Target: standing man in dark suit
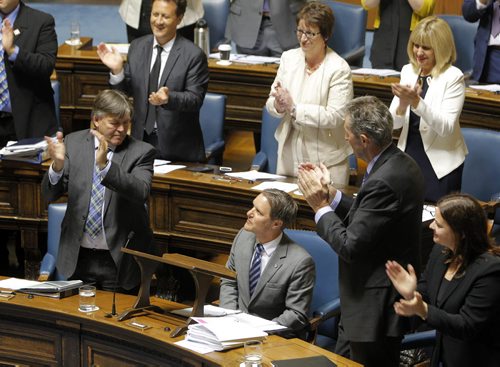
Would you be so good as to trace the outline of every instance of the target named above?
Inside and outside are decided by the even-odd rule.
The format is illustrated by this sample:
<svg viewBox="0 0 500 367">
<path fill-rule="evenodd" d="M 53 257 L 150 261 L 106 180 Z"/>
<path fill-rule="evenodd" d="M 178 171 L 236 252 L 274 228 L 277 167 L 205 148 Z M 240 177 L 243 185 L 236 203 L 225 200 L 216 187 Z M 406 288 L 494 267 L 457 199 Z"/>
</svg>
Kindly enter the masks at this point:
<svg viewBox="0 0 500 367">
<path fill-rule="evenodd" d="M 221 279 L 220 302 L 221 307 L 242 311 L 275 321 L 300 335 L 308 324 L 308 312 L 311 301 L 315 278 L 315 268 L 313 260 L 306 250 L 291 241 L 282 231 L 295 221 L 298 205 L 287 193 L 276 189 L 270 189 L 264 191 L 253 200 L 253 208 L 247 212 L 247 221 L 234 240 L 227 264 L 228 268 L 237 272 L 237 281 Z"/>
<path fill-rule="evenodd" d="M 330 175 L 323 163 L 318 167 L 311 164 L 302 164 L 299 171 L 299 187 L 315 213 L 318 234 L 339 254 L 341 313 L 342 330 L 337 347 L 338 352 L 348 342 L 350 350 L 350 358 L 368 367 L 373 366 L 398 367 L 401 338 L 408 328 L 407 320 L 395 314 L 392 304 L 399 299 L 399 295 L 385 275 L 385 262 L 389 259 L 397 258 L 400 264 L 417 263 L 420 240 L 424 187 L 423 177 L 416 163 L 392 143 L 392 117 L 387 107 L 375 97 L 366 96 L 354 99 L 347 105 L 345 121 L 346 140 L 350 143 L 356 156 L 367 162 L 367 175 L 355 199 L 348 197 L 330 185 Z"/>
<path fill-rule="evenodd" d="M 152 238 L 147 207 L 152 178 L 155 149 L 150 145 L 127 135 L 132 115 L 133 109 L 126 95 L 117 90 L 104 90 L 97 95 L 92 112 L 93 129 L 80 131 L 67 135 L 63 143 L 61 131 L 57 133 L 56 139 L 47 138 L 49 152 L 53 162 L 42 181 L 42 195 L 49 201 L 54 201 L 66 193 L 68 197 L 67 210 L 62 223 L 60 245 L 56 266 L 59 273 L 68 278 L 81 279 L 87 282 L 95 282 L 101 289 L 114 290 L 117 274 L 117 265 L 123 260 L 119 277 L 119 285 L 128 291 L 139 283 L 139 272 L 134 260 L 129 256 L 122 257 L 121 247 L 127 242 L 127 238 L 132 230 L 134 234 L 128 247 L 147 252 Z"/>
<path fill-rule="evenodd" d="M 57 128 L 53 95 L 50 80 L 55 64 L 57 52 L 57 38 L 54 27 L 54 18 L 50 15 L 33 9 L 18 0 L 1 0 L 0 5 L 0 16 L 3 25 L 0 34 L 1 39 L 0 46 L 0 147 L 4 147 L 8 141 L 54 134 Z"/>
<path fill-rule="evenodd" d="M 307 0 L 232 0 L 230 10 L 227 22 L 225 37 L 235 42 L 239 53 L 267 56 L 271 56 L 280 57 L 283 51 L 298 47 L 299 43 L 296 34 L 296 16 L 305 4 Z"/>
<path fill-rule="evenodd" d="M 150 143 L 158 149 L 158 158 L 176 161 L 184 161 L 197 162 L 205 160 L 203 137 L 199 121 L 199 114 L 208 85 L 209 74 L 206 56 L 200 48 L 176 33 L 176 27 L 182 20 L 186 7 L 186 0 L 152 0 L 151 25 L 153 34 L 136 39 L 131 43 L 125 67 L 122 57 L 116 49 L 109 50 L 105 44 L 98 45 L 98 54 L 102 62 L 111 69 L 110 84 L 126 92 L 133 97 L 135 112 L 132 125 L 132 136 Z"/>
<path fill-rule="evenodd" d="M 463 17 L 470 22 L 480 21 L 475 39 L 475 47 L 473 71 L 471 77 L 474 80 L 484 83 L 500 83 L 500 0 L 464 0 L 462 7 Z"/>
</svg>

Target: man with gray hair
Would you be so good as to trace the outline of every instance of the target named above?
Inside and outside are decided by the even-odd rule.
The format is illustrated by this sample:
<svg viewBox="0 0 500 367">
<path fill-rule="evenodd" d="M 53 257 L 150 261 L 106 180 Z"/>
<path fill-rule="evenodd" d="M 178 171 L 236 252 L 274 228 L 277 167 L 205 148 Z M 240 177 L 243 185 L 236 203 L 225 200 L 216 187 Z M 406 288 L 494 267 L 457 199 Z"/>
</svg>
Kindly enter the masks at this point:
<svg viewBox="0 0 500 367">
<path fill-rule="evenodd" d="M 137 250 L 148 251 L 152 236 L 146 204 L 149 198 L 152 179 L 155 150 L 151 145 L 133 138 L 127 135 L 133 113 L 133 109 L 127 96 L 118 90 L 103 90 L 96 97 L 91 116 L 93 128 L 72 133 L 66 136 L 64 142 L 61 131 L 57 133 L 56 139 L 46 137 L 49 154 L 53 161 L 42 182 L 42 194 L 47 201 L 54 201 L 67 193 L 67 209 L 62 223 L 60 243 L 56 266 L 58 273 L 65 277 L 95 283 L 99 288 L 113 291 L 119 275 L 119 286 L 123 289 L 128 290 L 138 285 L 140 272 L 137 265 L 130 256 L 123 257 L 121 249 L 133 231 L 134 236 L 130 242 L 130 247 Z M 122 258 L 121 272 L 117 275 L 117 268 Z"/>
<path fill-rule="evenodd" d="M 254 199 L 252 208 L 247 213 L 247 221 L 234 240 L 226 267 L 237 272 L 237 280 L 221 279 L 220 305 L 225 308 L 236 309 L 274 321 L 293 330 L 297 335 L 301 335 L 308 324 L 308 315 L 315 279 L 315 268 L 313 260 L 306 250 L 294 243 L 283 232 L 284 228 L 292 225 L 295 221 L 298 205 L 289 194 L 277 189 L 265 190 Z"/>
<path fill-rule="evenodd" d="M 339 268 L 341 309 L 341 325 L 337 351 L 366 366 L 399 366 L 400 340 L 409 327 L 407 319 L 396 315 L 392 306 L 400 297 L 385 274 L 385 261 L 395 259 L 402 264 L 418 263 L 424 188 L 423 176 L 416 163 L 392 143 L 392 117 L 387 107 L 375 97 L 367 96 L 354 99 L 347 105 L 345 121 L 345 138 L 351 145 L 356 156 L 368 163 L 366 175 L 355 199 L 348 197 L 330 185 L 330 174 L 324 165 L 316 166 L 309 163 L 302 164 L 299 170 L 299 187 L 307 201 L 314 211 L 318 234 L 336 251 L 339 257 Z M 341 349 L 347 342 L 350 355 Z"/>
</svg>

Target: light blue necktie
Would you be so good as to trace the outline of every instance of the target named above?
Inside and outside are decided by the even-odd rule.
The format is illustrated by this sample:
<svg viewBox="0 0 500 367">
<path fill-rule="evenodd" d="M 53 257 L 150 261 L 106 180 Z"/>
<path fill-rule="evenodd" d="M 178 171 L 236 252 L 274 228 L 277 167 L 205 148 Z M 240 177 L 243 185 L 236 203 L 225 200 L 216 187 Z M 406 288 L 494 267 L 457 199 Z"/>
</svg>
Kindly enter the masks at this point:
<svg viewBox="0 0 500 367">
<path fill-rule="evenodd" d="M 256 248 L 250 269 L 249 276 L 249 285 L 250 295 L 252 295 L 255 289 L 261 274 L 261 257 L 262 253 L 264 250 L 263 245 L 259 243 Z"/>
<path fill-rule="evenodd" d="M 101 176 L 99 175 L 97 166 L 95 166 L 93 176 L 91 195 L 90 201 L 89 210 L 85 227 L 85 231 L 93 240 L 101 233 L 102 229 L 102 209 L 104 201 L 104 191 L 105 187 L 101 183 Z"/>
<path fill-rule="evenodd" d="M 4 51 L 2 43 L 2 33 L 0 30 L 0 111 L 5 111 L 6 107 L 9 103 L 9 98 L 10 98 L 9 94 L 7 78 L 5 67 L 4 58 Z M 2 26 L 0 29 L 3 28 L 3 19 L 2 22 Z"/>
</svg>

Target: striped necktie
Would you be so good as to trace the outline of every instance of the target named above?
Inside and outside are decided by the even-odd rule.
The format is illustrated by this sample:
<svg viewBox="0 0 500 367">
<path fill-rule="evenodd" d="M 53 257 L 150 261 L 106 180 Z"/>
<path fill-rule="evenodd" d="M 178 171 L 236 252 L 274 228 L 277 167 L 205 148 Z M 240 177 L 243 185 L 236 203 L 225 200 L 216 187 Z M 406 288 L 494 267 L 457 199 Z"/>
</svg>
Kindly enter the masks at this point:
<svg viewBox="0 0 500 367">
<path fill-rule="evenodd" d="M 8 106 L 10 97 L 9 94 L 7 78 L 5 67 L 4 58 L 4 51 L 2 43 L 2 35 L 1 28 L 3 28 L 3 19 L 2 21 L 2 25 L 0 28 L 0 111 L 5 111 L 6 106 Z"/>
<path fill-rule="evenodd" d="M 102 209 L 104 201 L 104 191 L 105 187 L 101 183 L 101 177 L 98 172 L 98 168 L 99 167 L 95 166 L 93 176 L 91 194 L 89 210 L 85 227 L 85 231 L 93 240 L 101 233 L 102 229 Z"/>
<path fill-rule="evenodd" d="M 252 295 L 255 289 L 261 274 L 261 256 L 264 249 L 261 243 L 257 244 L 256 248 L 250 269 L 249 276 L 249 285 L 250 295 Z"/>
</svg>

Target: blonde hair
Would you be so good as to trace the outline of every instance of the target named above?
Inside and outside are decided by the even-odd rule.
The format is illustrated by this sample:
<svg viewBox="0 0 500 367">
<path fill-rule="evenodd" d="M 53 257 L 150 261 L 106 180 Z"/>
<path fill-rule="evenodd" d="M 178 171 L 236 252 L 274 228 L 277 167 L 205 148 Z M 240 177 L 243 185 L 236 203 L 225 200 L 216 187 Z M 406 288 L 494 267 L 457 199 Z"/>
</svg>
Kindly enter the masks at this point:
<svg viewBox="0 0 500 367">
<path fill-rule="evenodd" d="M 449 26 L 446 21 L 435 16 L 429 16 L 420 21 L 412 32 L 409 39 L 407 50 L 410 62 L 417 73 L 419 67 L 413 51 L 413 46 L 416 44 L 429 47 L 433 50 L 435 58 L 435 65 L 432 70 L 432 76 L 436 77 L 442 73 L 456 61 L 456 50 L 453 35 Z"/>
</svg>

